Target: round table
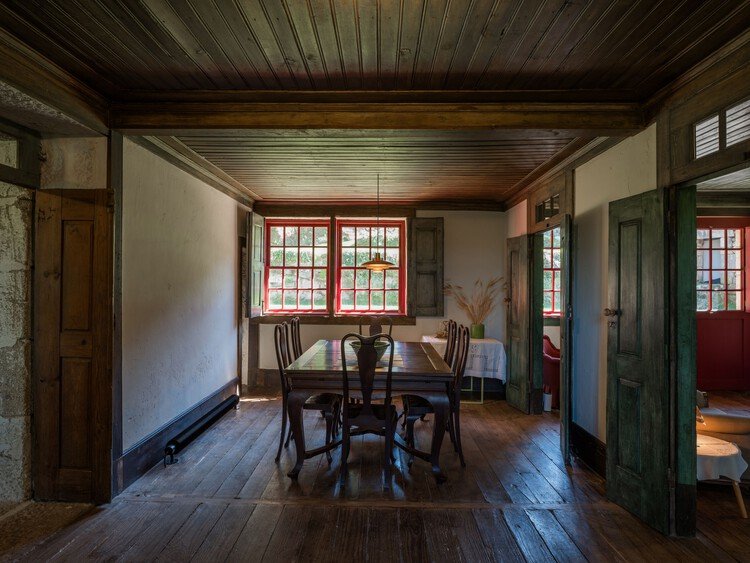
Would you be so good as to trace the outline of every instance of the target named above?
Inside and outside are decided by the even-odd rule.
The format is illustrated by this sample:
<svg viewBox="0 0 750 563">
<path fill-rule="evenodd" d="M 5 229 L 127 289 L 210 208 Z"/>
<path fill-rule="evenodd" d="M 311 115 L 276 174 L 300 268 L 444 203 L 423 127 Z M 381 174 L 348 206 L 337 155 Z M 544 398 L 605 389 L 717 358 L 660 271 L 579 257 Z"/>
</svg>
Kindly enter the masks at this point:
<svg viewBox="0 0 750 563">
<path fill-rule="evenodd" d="M 698 434 L 696 442 L 697 446 L 697 480 L 715 480 L 723 477 L 731 480 L 734 491 L 742 517 L 747 519 L 747 514 L 739 485 L 742 475 L 749 466 L 743 458 L 740 450 L 735 444 L 710 436 Z"/>
</svg>

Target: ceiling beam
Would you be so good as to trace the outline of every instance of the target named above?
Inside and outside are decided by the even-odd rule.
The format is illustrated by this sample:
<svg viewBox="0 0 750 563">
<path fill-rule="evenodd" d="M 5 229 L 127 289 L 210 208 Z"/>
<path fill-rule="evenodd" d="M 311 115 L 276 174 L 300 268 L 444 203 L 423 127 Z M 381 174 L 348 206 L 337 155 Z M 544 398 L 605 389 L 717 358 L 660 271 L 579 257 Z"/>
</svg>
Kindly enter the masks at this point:
<svg viewBox="0 0 750 563">
<path fill-rule="evenodd" d="M 640 105 L 629 103 L 554 103 L 532 102 L 497 103 L 390 103 L 288 102 L 280 103 L 219 101 L 222 97 L 221 93 L 215 93 L 210 97 L 214 101 L 193 102 L 115 103 L 111 109 L 111 127 L 127 134 L 140 135 L 149 134 L 170 135 L 183 130 L 240 129 L 425 129 L 457 130 L 472 129 L 549 129 L 585 137 L 630 135 L 643 129 L 644 120 Z"/>
<path fill-rule="evenodd" d="M 101 95 L 75 78 L 69 73 L 27 46 L 5 31 L 0 28 L 0 80 L 12 86 L 21 92 L 55 109 L 89 129 L 94 133 L 108 134 L 108 101 Z M 10 119 L 14 116 L 5 116 Z"/>
</svg>

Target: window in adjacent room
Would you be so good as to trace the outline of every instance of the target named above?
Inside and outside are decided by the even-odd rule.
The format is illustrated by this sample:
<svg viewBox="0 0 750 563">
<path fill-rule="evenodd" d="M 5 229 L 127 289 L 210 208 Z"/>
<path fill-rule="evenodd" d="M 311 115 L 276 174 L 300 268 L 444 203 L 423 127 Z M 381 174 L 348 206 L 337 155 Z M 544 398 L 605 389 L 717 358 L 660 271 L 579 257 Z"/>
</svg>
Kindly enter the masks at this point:
<svg viewBox="0 0 750 563">
<path fill-rule="evenodd" d="M 561 273 L 561 251 L 560 228 L 558 227 L 547 231 L 543 235 L 543 311 L 546 316 L 559 316 L 561 313 L 561 284 L 562 280 Z"/>
<path fill-rule="evenodd" d="M 697 233 L 697 311 L 734 311 L 743 310 L 743 290 L 744 286 L 743 257 L 743 228 L 698 228 Z"/>
<path fill-rule="evenodd" d="M 345 314 L 381 313 L 388 314 L 406 314 L 406 285 L 404 261 L 405 257 L 405 220 L 379 220 L 379 226 L 372 220 L 337 219 L 337 262 L 336 281 L 337 293 L 335 303 L 336 313 Z M 362 267 L 363 263 L 373 258 L 377 250 L 384 259 L 394 264 L 394 268 L 381 272 L 370 271 Z"/>
</svg>

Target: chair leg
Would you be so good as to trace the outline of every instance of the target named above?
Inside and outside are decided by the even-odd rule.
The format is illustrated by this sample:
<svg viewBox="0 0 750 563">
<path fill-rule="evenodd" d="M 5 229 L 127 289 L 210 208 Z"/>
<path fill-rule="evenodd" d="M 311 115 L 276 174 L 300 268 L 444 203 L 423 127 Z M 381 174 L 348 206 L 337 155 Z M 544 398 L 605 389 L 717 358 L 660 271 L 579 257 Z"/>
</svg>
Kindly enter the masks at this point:
<svg viewBox="0 0 750 563">
<path fill-rule="evenodd" d="M 412 417 L 407 419 L 407 432 L 406 441 L 409 446 L 413 448 L 415 447 L 414 432 L 414 426 L 416 419 Z M 407 462 L 407 465 L 410 469 L 413 463 L 414 457 L 411 453 Z"/>
<path fill-rule="evenodd" d="M 390 490 L 391 486 L 392 468 L 392 464 L 391 459 L 393 455 L 392 451 L 393 449 L 393 434 L 396 421 L 390 423 L 386 422 L 385 435 L 384 469 L 383 473 L 384 481 L 384 490 Z"/>
<path fill-rule="evenodd" d="M 350 442 L 349 429 L 345 427 L 342 430 L 342 451 L 341 458 L 340 477 L 340 481 L 342 485 L 346 482 L 346 478 L 348 470 L 348 459 L 350 446 Z"/>
<path fill-rule="evenodd" d="M 447 423 L 447 427 L 449 435 L 450 440 L 454 447 L 454 451 L 458 451 L 457 449 L 454 428 L 452 422 L 452 417 L 449 417 Z"/>
<path fill-rule="evenodd" d="M 286 399 L 284 398 L 282 401 L 282 424 L 279 441 L 279 444 L 275 461 L 277 463 L 279 462 L 282 449 L 284 442 L 285 435 L 287 430 L 287 417 L 288 419 Z"/>
<path fill-rule="evenodd" d="M 292 437 L 291 424 L 286 438 L 286 440 L 284 446 L 286 448 L 288 448 L 290 441 Z"/>
<path fill-rule="evenodd" d="M 332 435 L 332 431 L 334 423 L 333 413 L 327 413 L 325 418 L 326 422 L 326 429 L 325 444 L 328 445 L 331 443 Z M 329 466 L 330 466 L 332 462 L 332 458 L 330 450 L 325 452 L 326 456 Z"/>
<path fill-rule="evenodd" d="M 458 452 L 462 468 L 467 466 L 466 465 L 464 458 L 461 441 L 460 422 L 460 411 L 457 407 L 452 416 L 453 422 L 452 426 L 455 436 L 455 444 L 457 452 Z"/>
</svg>

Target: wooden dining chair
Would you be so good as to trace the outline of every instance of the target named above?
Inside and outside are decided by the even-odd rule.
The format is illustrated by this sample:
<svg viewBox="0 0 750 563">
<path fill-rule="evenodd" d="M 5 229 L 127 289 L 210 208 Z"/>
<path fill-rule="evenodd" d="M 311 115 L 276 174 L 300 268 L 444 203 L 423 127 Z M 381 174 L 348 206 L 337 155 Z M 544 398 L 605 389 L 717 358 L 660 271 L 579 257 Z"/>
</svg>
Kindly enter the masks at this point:
<svg viewBox="0 0 750 563">
<path fill-rule="evenodd" d="M 277 463 L 280 458 L 282 447 L 288 447 L 291 436 L 291 427 L 287 432 L 288 412 L 288 395 L 291 390 L 286 373 L 286 369 L 294 360 L 291 356 L 289 337 L 290 331 L 287 322 L 275 326 L 274 333 L 274 341 L 282 393 L 282 424 L 277 453 L 275 460 Z M 303 409 L 321 411 L 326 421 L 326 430 L 325 443 L 329 444 L 333 438 L 338 435 L 338 426 L 340 407 L 340 395 L 326 393 L 310 397 L 303 405 Z M 326 452 L 328 463 L 332 460 L 330 452 Z"/>
<path fill-rule="evenodd" d="M 450 438 L 459 457 L 462 467 L 466 466 L 461 443 L 460 420 L 461 385 L 465 370 L 469 351 L 470 333 L 467 327 L 460 325 L 457 329 L 456 346 L 452 368 L 453 378 L 447 389 L 450 406 L 450 414 L 447 424 Z M 419 419 L 424 419 L 425 415 L 433 413 L 432 405 L 422 397 L 414 395 L 404 395 L 402 398 L 404 406 L 404 413 L 406 428 L 406 443 L 414 449 L 414 424 Z"/>
<path fill-rule="evenodd" d="M 348 459 L 351 443 L 351 437 L 366 434 L 374 434 L 385 437 L 384 466 L 384 488 L 390 488 L 392 455 L 397 418 L 397 411 L 391 400 L 392 375 L 394 352 L 394 342 L 390 335 L 378 334 L 367 337 L 350 332 L 341 339 L 341 357 L 343 373 L 342 430 L 342 446 L 341 483 L 345 482 L 348 469 Z M 384 341 L 389 344 L 387 351 L 388 361 L 385 373 L 385 395 L 382 403 L 373 403 L 373 393 L 375 385 L 376 369 L 378 361 L 375 343 Z M 353 402 L 350 390 L 350 373 L 346 362 L 347 352 L 351 356 L 354 351 L 350 345 L 351 342 L 359 342 L 360 346 L 356 351 L 358 378 L 360 391 L 357 395 L 362 401 L 358 403 Z"/>
<path fill-rule="evenodd" d="M 387 333 L 390 337 L 392 335 L 393 321 L 391 317 L 383 315 L 372 315 L 370 316 L 360 317 L 358 328 L 360 334 L 364 334 L 363 327 L 369 327 L 369 335 L 372 336 L 384 333 L 386 332 L 383 328 L 387 327 Z"/>
<path fill-rule="evenodd" d="M 456 343 L 457 324 L 454 320 L 450 319 L 447 324 L 446 349 L 443 358 L 446 363 L 450 366 L 452 366 Z"/>
<path fill-rule="evenodd" d="M 301 341 L 300 321 L 300 317 L 297 316 L 292 318 L 289 322 L 291 343 L 291 348 L 294 355 L 295 360 L 301 356 L 303 351 Z"/>
</svg>

